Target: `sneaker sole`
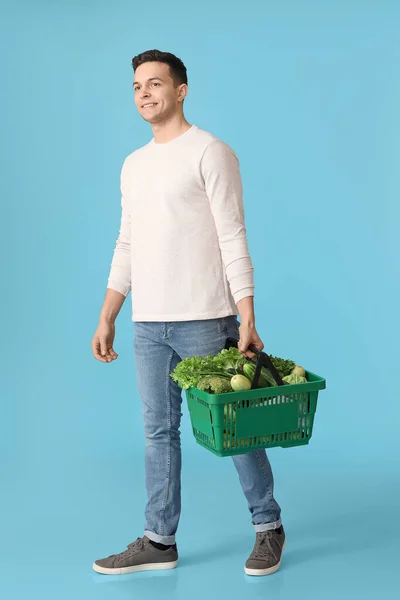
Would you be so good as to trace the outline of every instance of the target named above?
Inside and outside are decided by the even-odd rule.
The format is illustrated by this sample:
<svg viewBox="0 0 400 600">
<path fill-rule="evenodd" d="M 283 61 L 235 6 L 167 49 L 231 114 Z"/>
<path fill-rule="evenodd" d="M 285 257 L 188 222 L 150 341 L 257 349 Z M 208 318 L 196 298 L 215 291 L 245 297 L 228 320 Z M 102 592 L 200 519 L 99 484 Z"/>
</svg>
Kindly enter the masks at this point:
<svg viewBox="0 0 400 600">
<path fill-rule="evenodd" d="M 143 571 L 156 570 L 166 570 L 173 569 L 177 567 L 178 561 L 172 561 L 174 562 L 155 563 L 151 563 L 127 567 L 115 568 L 105 568 L 93 563 L 93 569 L 97 572 L 103 574 L 117 575 L 121 574 L 125 574 Z"/>
<path fill-rule="evenodd" d="M 280 568 L 281 564 L 282 557 L 283 551 L 285 547 L 286 539 L 282 547 L 281 558 L 281 559 L 278 564 L 272 567 L 264 569 L 254 569 L 248 568 L 245 566 L 244 570 L 247 575 L 258 576 L 263 576 L 271 574 L 275 572 Z"/>
</svg>

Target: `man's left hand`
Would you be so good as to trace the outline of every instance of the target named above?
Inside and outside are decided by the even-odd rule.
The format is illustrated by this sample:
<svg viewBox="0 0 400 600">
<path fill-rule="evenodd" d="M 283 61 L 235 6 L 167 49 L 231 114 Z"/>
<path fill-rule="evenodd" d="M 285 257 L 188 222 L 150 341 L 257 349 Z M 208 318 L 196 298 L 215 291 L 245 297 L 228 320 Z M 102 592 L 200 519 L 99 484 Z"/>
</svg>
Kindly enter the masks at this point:
<svg viewBox="0 0 400 600">
<path fill-rule="evenodd" d="M 253 345 L 259 350 L 263 350 L 264 345 L 257 332 L 255 327 L 251 326 L 241 323 L 239 328 L 240 340 L 239 338 L 238 348 L 241 353 L 245 356 L 249 358 L 254 358 L 255 354 L 248 350 L 249 345 Z"/>
</svg>

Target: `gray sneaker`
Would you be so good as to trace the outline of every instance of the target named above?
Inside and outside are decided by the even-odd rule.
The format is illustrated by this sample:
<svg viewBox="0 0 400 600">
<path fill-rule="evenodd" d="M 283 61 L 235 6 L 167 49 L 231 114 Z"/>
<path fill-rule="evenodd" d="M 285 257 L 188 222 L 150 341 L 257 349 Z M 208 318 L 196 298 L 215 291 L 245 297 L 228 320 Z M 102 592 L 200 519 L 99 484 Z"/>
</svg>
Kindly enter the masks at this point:
<svg viewBox="0 0 400 600">
<path fill-rule="evenodd" d="M 127 546 L 128 549 L 119 554 L 115 554 L 103 559 L 97 560 L 93 563 L 93 568 L 96 572 L 104 574 L 126 574 L 140 571 L 173 569 L 177 566 L 178 558 L 178 553 L 176 545 L 166 550 L 161 550 L 153 546 L 147 536 L 143 536 Z"/>
<path fill-rule="evenodd" d="M 285 546 L 285 533 L 282 525 L 280 535 L 277 530 L 270 530 L 256 533 L 256 540 L 254 548 L 245 565 L 245 573 L 249 575 L 268 575 L 273 573 L 279 569 L 281 564 L 281 558 L 283 550 Z"/>
</svg>

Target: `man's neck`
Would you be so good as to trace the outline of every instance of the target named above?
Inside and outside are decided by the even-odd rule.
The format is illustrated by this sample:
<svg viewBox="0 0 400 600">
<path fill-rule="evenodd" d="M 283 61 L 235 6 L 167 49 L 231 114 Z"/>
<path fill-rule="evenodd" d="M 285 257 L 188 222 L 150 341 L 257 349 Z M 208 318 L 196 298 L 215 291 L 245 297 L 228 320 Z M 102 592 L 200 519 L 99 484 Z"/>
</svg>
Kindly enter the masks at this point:
<svg viewBox="0 0 400 600">
<path fill-rule="evenodd" d="M 167 143 L 186 132 L 192 125 L 184 119 L 174 120 L 164 124 L 158 124 L 152 125 L 153 132 L 154 136 L 154 143 L 159 144 Z"/>
</svg>

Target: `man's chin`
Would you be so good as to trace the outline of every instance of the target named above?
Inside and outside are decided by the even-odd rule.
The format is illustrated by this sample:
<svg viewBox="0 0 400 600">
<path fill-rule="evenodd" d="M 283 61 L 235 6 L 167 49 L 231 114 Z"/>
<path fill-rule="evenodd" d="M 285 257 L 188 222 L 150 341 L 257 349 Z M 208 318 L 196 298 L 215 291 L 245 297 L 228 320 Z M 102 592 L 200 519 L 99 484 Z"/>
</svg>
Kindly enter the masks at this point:
<svg viewBox="0 0 400 600">
<path fill-rule="evenodd" d="M 150 124 L 152 124 L 156 122 L 156 119 L 149 117 L 151 118 L 144 116 L 146 115 L 141 115 L 143 119 L 144 120 Z"/>
</svg>

